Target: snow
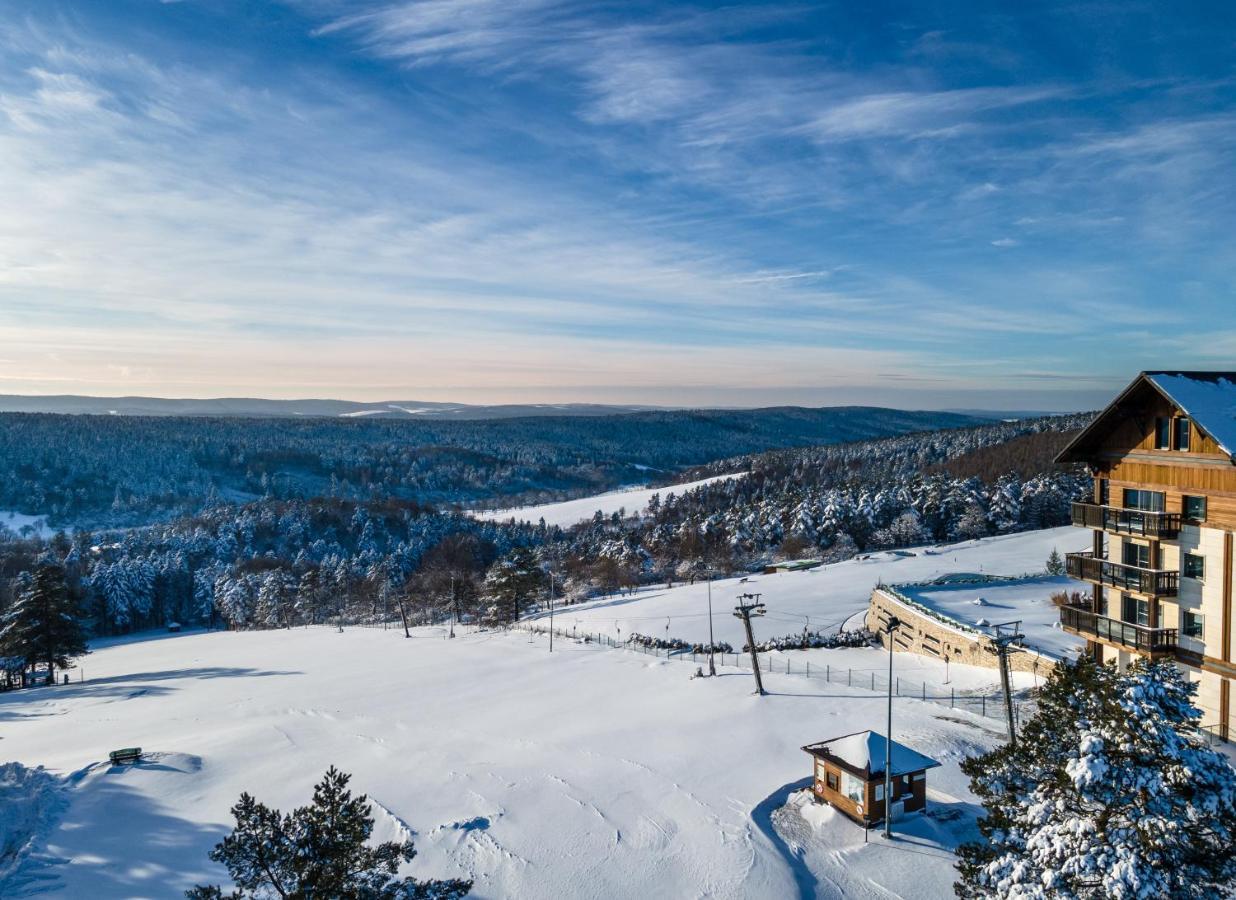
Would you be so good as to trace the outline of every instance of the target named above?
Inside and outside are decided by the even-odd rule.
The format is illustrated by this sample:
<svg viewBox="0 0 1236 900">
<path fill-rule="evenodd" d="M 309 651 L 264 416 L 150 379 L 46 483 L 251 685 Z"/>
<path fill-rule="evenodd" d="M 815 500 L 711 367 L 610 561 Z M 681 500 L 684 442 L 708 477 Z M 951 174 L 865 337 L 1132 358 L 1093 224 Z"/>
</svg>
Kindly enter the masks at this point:
<svg viewBox="0 0 1236 900">
<path fill-rule="evenodd" d="M 15 762 L 0 764 L 0 888 L 7 888 L 0 895 L 4 896 L 35 880 L 39 861 L 34 851 L 36 844 L 45 837 L 63 808 L 61 780 L 41 768 L 29 768 Z"/>
<path fill-rule="evenodd" d="M 809 749 L 822 751 L 820 755 L 831 756 L 859 770 L 867 771 L 869 776 L 883 775 L 885 768 L 886 754 L 889 743 L 882 734 L 869 730 L 812 745 Z M 902 744 L 894 739 L 891 743 L 892 776 L 897 776 L 939 766 L 936 761 Z"/>
<path fill-rule="evenodd" d="M 684 483 L 653 488 L 639 487 L 622 489 L 572 500 L 503 510 L 478 511 L 474 513 L 477 518 L 496 521 L 506 521 L 510 519 L 535 523 L 543 517 L 548 526 L 568 527 L 590 519 L 599 510 L 607 516 L 622 509 L 630 516 L 645 510 L 653 495 L 660 494 L 663 499 L 671 493 L 679 495 L 691 490 L 714 482 L 744 477 L 745 473 L 736 473 L 707 478 Z"/>
<path fill-rule="evenodd" d="M 741 621 L 731 614 L 739 593 L 760 593 L 768 612 L 753 622 L 757 640 L 800 632 L 808 623 L 813 631 L 860 627 L 876 583 L 893 584 L 926 581 L 954 573 L 1017 575 L 1042 570 L 1053 548 L 1063 553 L 1085 547 L 1087 534 L 1072 526 L 993 537 L 949 545 L 877 553 L 808 570 L 714 580 L 711 585 L 714 639 L 740 648 L 746 642 Z M 699 581 L 693 585 L 647 589 L 557 608 L 554 627 L 606 634 L 620 640 L 633 633 L 708 643 L 708 583 Z M 897 677 L 939 686 L 948 682 L 959 689 L 995 686 L 998 682 L 997 670 L 953 664 L 947 668 L 939 659 L 913 654 L 897 654 Z M 883 676 L 888 666 L 887 654 L 877 647 L 791 651 L 793 659 Z M 957 598 L 969 600 L 980 594 L 995 603 L 1017 605 L 1018 614 L 1007 617 L 1031 619 L 1030 606 L 1058 589 L 1056 579 L 1020 582 L 998 592 L 989 585 L 958 590 Z M 1071 638 L 1050 628 L 1045 606 L 1035 613 L 1043 618 L 1043 628 L 1036 628 L 1033 640 L 1047 648 Z M 1019 685 L 1035 684 L 1033 673 L 1013 673 Z M 952 592 L 944 588 L 929 597 L 939 603 Z M 975 621 L 975 607 L 964 608 L 963 621 Z"/>
<path fill-rule="evenodd" d="M 1187 373 L 1151 372 L 1145 376 L 1173 400 L 1180 408 L 1204 430 L 1212 436 L 1224 452 L 1236 458 L 1236 380 L 1218 375 L 1205 378 L 1193 377 Z"/>
<path fill-rule="evenodd" d="M 45 537 L 51 537 L 57 530 L 48 526 L 44 517 L 40 516 L 24 514 L 16 511 L 0 510 L 0 528 L 4 528 L 16 534 L 20 534 L 23 527 L 30 526 L 33 534 Z"/>
<path fill-rule="evenodd" d="M 934 810 L 955 818 L 909 817 L 895 827 L 906 836 L 889 844 L 798 795 L 812 771 L 802 745 L 868 728 L 884 729 L 885 697 L 785 675 L 767 674 L 768 697 L 753 697 L 749 674 L 726 668 L 717 679 L 691 679 L 681 663 L 559 639 L 551 655 L 544 639 L 521 634 L 469 634 L 447 641 L 439 629 L 420 629 L 407 641 L 400 630 L 311 628 L 290 631 L 202 633 L 103 646 L 86 659 L 86 682 L 0 694 L 1 755 L 57 774 L 67 806 L 54 826 L 18 825 L 39 856 L 43 897 L 174 897 L 191 885 L 226 877 L 206 854 L 230 829 L 229 809 L 243 790 L 285 810 L 308 801 L 313 785 L 331 763 L 354 775 L 352 789 L 370 795 L 378 840 L 414 836 L 419 854 L 409 869 L 422 877 L 474 877 L 478 898 L 641 897 L 945 897 L 954 877 L 952 848 L 972 833 L 976 808 L 958 761 L 999 743 L 1000 728 L 968 714 L 905 698 L 895 700 L 895 739 L 943 763 L 930 777 Z M 141 745 L 147 758 L 130 768 L 106 763 L 108 750 Z M 0 896 L 23 896 L 26 888 L 0 882 Z"/>
<path fill-rule="evenodd" d="M 1059 610 L 1050 600 L 1051 595 L 1066 591 L 1076 591 L 1079 585 L 1065 576 L 1033 578 L 967 583 L 896 585 L 896 592 L 964 625 L 994 635 L 998 624 L 1020 620 L 1022 633 L 1026 635 L 1025 646 L 1057 660 L 1072 655 L 1085 646 L 1085 640 L 1063 631 L 1059 626 Z"/>
</svg>

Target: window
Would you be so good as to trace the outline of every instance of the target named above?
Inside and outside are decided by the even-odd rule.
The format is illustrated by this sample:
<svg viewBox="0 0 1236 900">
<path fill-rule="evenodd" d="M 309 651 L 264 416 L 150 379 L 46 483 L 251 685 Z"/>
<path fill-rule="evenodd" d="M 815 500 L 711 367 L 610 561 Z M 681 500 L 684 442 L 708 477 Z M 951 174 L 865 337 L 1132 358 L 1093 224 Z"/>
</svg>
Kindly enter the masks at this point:
<svg viewBox="0 0 1236 900">
<path fill-rule="evenodd" d="M 828 772 L 825 779 L 827 788 L 835 792 L 838 791 L 839 784 L 837 774 L 830 772 Z"/>
<path fill-rule="evenodd" d="M 1149 601 L 1125 594 L 1123 598 L 1122 607 L 1122 620 L 1127 623 L 1145 626 L 1149 626 L 1150 622 L 1149 612 L 1150 608 Z"/>
<path fill-rule="evenodd" d="M 843 773 L 842 778 L 842 788 L 841 792 L 849 799 L 854 802 L 860 804 L 864 803 L 864 782 L 848 773 Z"/>
<path fill-rule="evenodd" d="M 1110 505 L 1110 483 L 1108 479 L 1099 479 L 1099 504 L 1105 506 Z"/>
<path fill-rule="evenodd" d="M 1182 509 L 1184 518 L 1192 521 L 1199 522 L 1205 521 L 1207 512 L 1207 502 L 1205 496 L 1193 496 L 1185 495 L 1183 499 Z"/>
<path fill-rule="evenodd" d="M 1159 512 L 1163 511 L 1165 507 L 1165 496 L 1163 492 L 1134 489 L 1125 489 L 1123 493 L 1124 508 L 1144 511 Z"/>
<path fill-rule="evenodd" d="M 1190 419 L 1181 417 L 1174 420 L 1175 440 L 1175 449 L 1181 451 L 1188 451 L 1190 448 Z"/>
<path fill-rule="evenodd" d="M 1154 449 L 1166 450 L 1171 448 L 1170 439 L 1170 426 L 1171 420 L 1166 417 L 1158 417 L 1155 421 L 1155 432 Z"/>
<path fill-rule="evenodd" d="M 1122 543 L 1122 560 L 1123 564 L 1140 568 L 1151 568 L 1150 549 L 1149 545 L 1137 543 L 1127 540 Z"/>
<path fill-rule="evenodd" d="M 1181 630 L 1184 635 L 1192 637 L 1202 637 L 1204 628 L 1204 618 L 1202 614 L 1192 611 L 1186 610 L 1182 612 L 1182 625 Z"/>
<path fill-rule="evenodd" d="M 884 798 L 884 786 L 882 782 L 875 784 L 874 798 L 875 802 L 882 802 Z"/>
<path fill-rule="evenodd" d="M 1184 553 L 1183 574 L 1187 577 L 1199 579 L 1204 578 L 1204 557 L 1198 554 L 1192 553 Z"/>
</svg>

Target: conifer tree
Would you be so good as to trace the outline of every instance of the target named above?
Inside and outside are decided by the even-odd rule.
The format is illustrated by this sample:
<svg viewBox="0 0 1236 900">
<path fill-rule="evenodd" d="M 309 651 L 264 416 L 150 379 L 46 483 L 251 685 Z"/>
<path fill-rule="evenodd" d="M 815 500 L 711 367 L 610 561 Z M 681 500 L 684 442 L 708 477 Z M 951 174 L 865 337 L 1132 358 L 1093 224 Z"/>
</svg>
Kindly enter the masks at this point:
<svg viewBox="0 0 1236 900">
<path fill-rule="evenodd" d="M 1045 568 L 1048 575 L 1055 576 L 1064 575 L 1066 567 L 1062 558 L 1057 548 L 1053 548 L 1047 559 Z"/>
<path fill-rule="evenodd" d="M 231 811 L 236 820 L 235 830 L 209 853 L 211 859 L 226 866 L 237 890 L 226 895 L 219 886 L 197 886 L 186 893 L 189 900 L 255 900 L 274 897 L 296 900 L 452 900 L 466 896 L 473 883 L 456 879 L 423 881 L 395 875 L 400 865 L 417 855 L 411 842 L 385 842 L 372 847 L 367 844 L 374 825 L 366 795 L 354 797 L 347 788 L 350 776 L 331 767 L 315 787 L 312 803 L 285 815 L 264 805 L 245 792 Z"/>
<path fill-rule="evenodd" d="M 1007 745 L 961 764 L 988 813 L 979 823 L 982 840 L 960 846 L 956 892 L 960 898 L 1209 898 L 1232 895 L 1236 866 L 1236 774 L 1222 754 L 1206 746 L 1197 731 L 1201 713 L 1191 703 L 1195 690 L 1171 661 L 1135 663 L 1125 674 L 1085 656 L 1059 666 L 1043 687 L 1036 715 L 1024 728 L 1015 746 Z"/>
<path fill-rule="evenodd" d="M 0 620 L 0 654 L 23 659 L 27 668 L 46 663 L 51 678 L 56 668 L 70 668 L 74 658 L 88 653 L 86 638 L 79 616 L 66 582 L 63 566 L 45 561 L 37 567 L 30 583 L 19 595 L 17 601 Z"/>
</svg>

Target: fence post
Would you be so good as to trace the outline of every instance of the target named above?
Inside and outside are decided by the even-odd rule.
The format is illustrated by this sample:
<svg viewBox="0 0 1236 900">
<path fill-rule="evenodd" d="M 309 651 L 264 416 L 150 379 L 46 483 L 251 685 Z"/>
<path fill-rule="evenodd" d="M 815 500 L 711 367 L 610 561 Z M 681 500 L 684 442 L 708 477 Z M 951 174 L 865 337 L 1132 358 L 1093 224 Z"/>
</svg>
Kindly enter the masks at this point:
<svg viewBox="0 0 1236 900">
<path fill-rule="evenodd" d="M 956 704 L 955 703 L 955 689 L 951 687 L 950 690 L 950 708 L 955 708 Z"/>
<path fill-rule="evenodd" d="M 871 677 L 871 690 L 874 691 L 875 689 L 875 676 L 874 672 L 872 672 Z"/>
<path fill-rule="evenodd" d="M 986 712 L 985 708 L 986 704 L 985 702 L 986 700 L 985 695 L 981 695 L 982 707 L 982 716 L 986 718 Z"/>
<path fill-rule="evenodd" d="M 895 692 L 896 696 L 900 696 L 900 680 L 898 676 L 895 680 L 896 681 Z"/>
<path fill-rule="evenodd" d="M 809 659 L 806 663 L 806 674 L 809 678 L 810 674 L 810 664 Z"/>
<path fill-rule="evenodd" d="M 852 686 L 852 667 L 848 671 L 847 686 Z"/>
<path fill-rule="evenodd" d="M 925 700 L 927 699 L 925 680 L 922 684 L 922 699 Z"/>
</svg>

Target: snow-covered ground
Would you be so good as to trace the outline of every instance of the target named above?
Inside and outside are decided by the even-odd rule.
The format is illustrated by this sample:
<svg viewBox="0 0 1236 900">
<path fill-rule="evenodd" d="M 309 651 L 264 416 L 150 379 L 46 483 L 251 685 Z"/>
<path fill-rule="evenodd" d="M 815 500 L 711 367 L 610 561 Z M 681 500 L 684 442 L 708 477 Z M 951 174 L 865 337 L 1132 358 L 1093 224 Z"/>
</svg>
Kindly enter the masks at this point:
<svg viewBox="0 0 1236 900">
<path fill-rule="evenodd" d="M 32 534 L 48 537 L 55 533 L 55 529 L 49 527 L 43 517 L 30 515 L 8 510 L 0 510 L 0 526 L 16 534 L 21 534 L 24 527 L 29 526 Z"/>
<path fill-rule="evenodd" d="M 659 493 L 663 499 L 672 493 L 679 494 L 716 481 L 742 477 L 746 473 L 737 473 L 718 476 L 685 483 L 654 488 L 641 487 L 618 490 L 567 501 L 501 510 L 477 511 L 474 515 L 480 519 L 503 521 L 511 520 L 536 522 L 543 517 L 547 525 L 566 527 L 591 519 L 598 510 L 607 516 L 622 509 L 628 515 L 635 515 L 645 510 L 652 496 Z"/>
<path fill-rule="evenodd" d="M 1025 579 L 1003 582 L 899 585 L 897 591 L 912 600 L 966 625 L 988 633 L 995 633 L 995 625 L 1020 620 L 1026 646 L 1055 658 L 1069 656 L 1085 646 L 1085 640 L 1063 631 L 1059 623 L 1059 610 L 1050 600 L 1051 594 L 1078 589 L 1077 583 L 1064 576 Z"/>
<path fill-rule="evenodd" d="M 683 664 L 561 639 L 549 655 L 544 637 L 474 633 L 447 642 L 438 629 L 421 629 L 408 641 L 399 630 L 310 630 L 197 634 L 103 647 L 85 660 L 88 681 L 0 695 L 0 758 L 45 766 L 63 779 L 64 811 L 56 823 L 36 825 L 34 857 L 0 887 L 0 895 L 86 898 L 176 897 L 191 884 L 225 877 L 206 855 L 230 828 L 229 808 L 243 790 L 285 810 L 308 801 L 312 786 L 331 763 L 355 775 L 352 786 L 373 800 L 379 840 L 413 834 L 420 853 L 411 870 L 424 875 L 472 877 L 479 898 L 622 898 L 949 897 L 954 876 L 951 848 L 972 834 L 976 808 L 957 762 L 1001 740 L 999 726 L 975 716 L 906 698 L 895 701 L 896 738 L 944 764 L 928 776 L 934 817 L 909 817 L 894 843 L 870 836 L 831 810 L 804 804 L 800 789 L 812 771 L 804 744 L 869 728 L 884 729 L 883 696 L 785 675 L 767 675 L 768 697 L 752 697 L 750 676 L 730 668 L 717 679 L 691 679 Z M 111 749 L 136 745 L 149 755 L 141 765 L 116 769 L 101 761 Z"/>
<path fill-rule="evenodd" d="M 1088 537 L 1078 528 L 1066 527 L 939 546 L 882 552 L 810 570 L 718 580 L 711 583 L 714 638 L 740 648 L 745 643 L 742 622 L 731 614 L 740 593 L 759 593 L 768 613 L 755 621 L 757 641 L 803 631 L 808 624 L 813 631 L 861 627 L 874 585 L 927 581 L 953 572 L 1013 576 L 1042 570 L 1053 547 L 1062 554 L 1085 546 Z M 605 634 L 618 640 L 635 633 L 706 643 L 708 639 L 707 582 L 644 590 L 558 608 L 555 615 L 555 627 Z M 997 685 L 996 670 L 957 665 L 946 668 L 941 660 L 913 654 L 899 654 L 896 664 L 901 677 L 938 686 L 947 682 L 959 689 Z M 794 660 L 811 660 L 813 666 L 881 673 L 887 668 L 887 654 L 876 648 L 791 651 Z M 1031 617 L 1029 610 L 1041 593 L 1044 608 L 1035 607 L 1035 616 L 1048 616 L 1049 598 L 1061 582 L 1055 578 L 1021 583 L 1020 589 L 1001 587 L 1000 603 L 1019 606 L 1018 614 L 1002 616 L 999 621 Z M 969 591 L 956 594 L 959 600 L 997 596 L 986 586 L 976 593 L 971 585 Z M 1033 684 L 1032 673 L 1015 673 L 1020 685 Z M 931 592 L 928 599 L 942 603 L 947 591 Z M 992 609 L 986 615 L 991 618 L 1009 611 Z M 972 606 L 963 611 L 967 621 L 973 621 Z"/>
</svg>

